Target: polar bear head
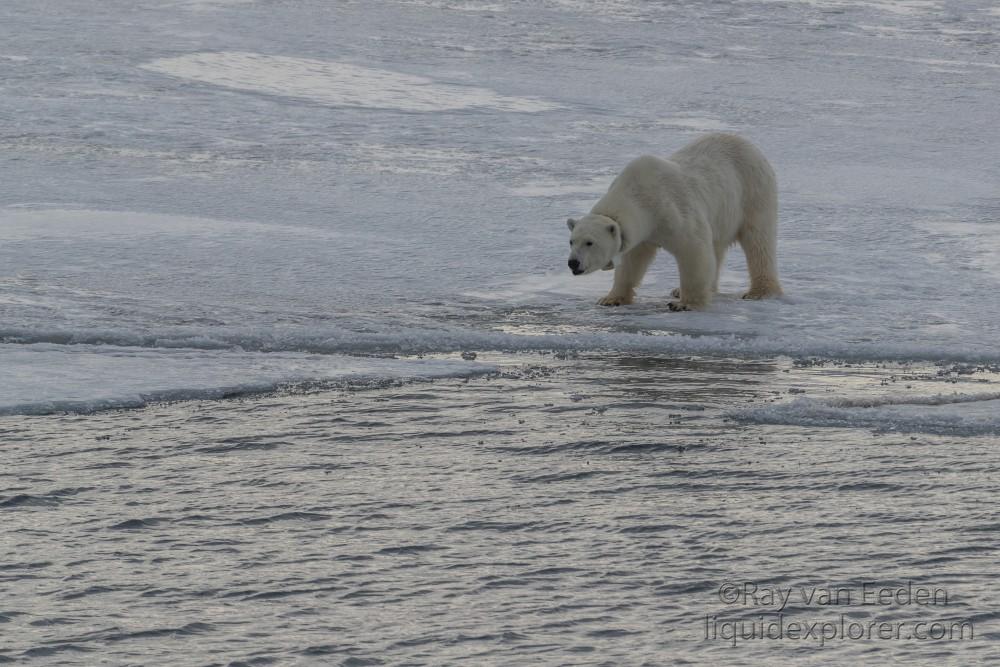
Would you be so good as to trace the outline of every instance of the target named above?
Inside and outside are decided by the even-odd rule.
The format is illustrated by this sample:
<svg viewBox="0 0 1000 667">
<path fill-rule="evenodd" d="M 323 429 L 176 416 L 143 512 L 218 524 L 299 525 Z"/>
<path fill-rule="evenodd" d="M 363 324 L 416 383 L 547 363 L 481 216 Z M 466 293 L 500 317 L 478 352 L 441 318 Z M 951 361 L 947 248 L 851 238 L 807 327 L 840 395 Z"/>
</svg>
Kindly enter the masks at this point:
<svg viewBox="0 0 1000 667">
<path fill-rule="evenodd" d="M 571 234 L 570 243 L 571 249 L 568 265 L 575 276 L 590 273 L 599 269 L 609 270 L 614 268 L 614 258 L 621 253 L 623 245 L 621 230 L 619 224 L 609 217 L 591 213 L 577 220 L 570 218 L 566 221 Z"/>
</svg>

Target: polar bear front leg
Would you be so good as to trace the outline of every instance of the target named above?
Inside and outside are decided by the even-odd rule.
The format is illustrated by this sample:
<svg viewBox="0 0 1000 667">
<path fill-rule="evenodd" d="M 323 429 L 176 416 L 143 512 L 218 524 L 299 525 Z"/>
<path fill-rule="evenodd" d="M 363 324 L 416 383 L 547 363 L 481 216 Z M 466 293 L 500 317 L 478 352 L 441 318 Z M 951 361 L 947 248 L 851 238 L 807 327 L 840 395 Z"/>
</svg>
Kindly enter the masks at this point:
<svg viewBox="0 0 1000 667">
<path fill-rule="evenodd" d="M 697 310 L 705 307 L 710 303 L 713 293 L 713 285 L 716 278 L 716 254 L 709 243 L 703 244 L 694 244 L 676 255 L 680 278 L 679 300 L 668 302 L 668 308 L 672 311 Z"/>
<path fill-rule="evenodd" d="M 615 269 L 614 280 L 611 291 L 597 303 L 601 305 L 612 306 L 626 305 L 634 302 L 635 290 L 639 285 L 655 255 L 657 250 L 657 246 L 649 243 L 642 243 L 623 255 L 621 261 Z"/>
<path fill-rule="evenodd" d="M 718 294 L 719 292 L 718 284 L 722 266 L 724 265 L 727 248 L 724 247 L 715 249 L 716 260 L 714 277 L 712 287 L 712 294 Z M 681 288 L 678 287 L 671 290 L 670 295 L 673 299 L 681 299 Z"/>
</svg>

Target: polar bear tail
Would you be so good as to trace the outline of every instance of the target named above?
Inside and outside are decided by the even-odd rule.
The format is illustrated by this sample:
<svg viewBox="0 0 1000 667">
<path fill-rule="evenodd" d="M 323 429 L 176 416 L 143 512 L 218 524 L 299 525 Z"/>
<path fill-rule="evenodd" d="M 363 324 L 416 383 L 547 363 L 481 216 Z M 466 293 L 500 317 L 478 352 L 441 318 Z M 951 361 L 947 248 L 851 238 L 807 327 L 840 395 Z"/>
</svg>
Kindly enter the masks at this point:
<svg viewBox="0 0 1000 667">
<path fill-rule="evenodd" d="M 761 154 L 762 168 L 752 169 L 752 181 L 744 207 L 744 217 L 737 239 L 746 257 L 751 282 L 750 289 L 742 298 L 759 299 L 780 296 L 783 291 L 778 277 L 776 251 L 777 239 L 778 209 L 776 179 L 773 172 Z"/>
</svg>

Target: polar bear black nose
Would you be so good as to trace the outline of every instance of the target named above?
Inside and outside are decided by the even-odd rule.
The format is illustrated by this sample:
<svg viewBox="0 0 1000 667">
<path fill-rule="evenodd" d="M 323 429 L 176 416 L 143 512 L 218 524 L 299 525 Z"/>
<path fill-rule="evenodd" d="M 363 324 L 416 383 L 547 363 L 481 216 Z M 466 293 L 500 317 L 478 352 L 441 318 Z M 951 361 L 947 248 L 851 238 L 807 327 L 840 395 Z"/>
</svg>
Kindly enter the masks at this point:
<svg viewBox="0 0 1000 667">
<path fill-rule="evenodd" d="M 568 264 L 569 268 L 574 272 L 578 271 L 579 267 L 579 261 L 576 259 L 569 259 Z"/>
</svg>

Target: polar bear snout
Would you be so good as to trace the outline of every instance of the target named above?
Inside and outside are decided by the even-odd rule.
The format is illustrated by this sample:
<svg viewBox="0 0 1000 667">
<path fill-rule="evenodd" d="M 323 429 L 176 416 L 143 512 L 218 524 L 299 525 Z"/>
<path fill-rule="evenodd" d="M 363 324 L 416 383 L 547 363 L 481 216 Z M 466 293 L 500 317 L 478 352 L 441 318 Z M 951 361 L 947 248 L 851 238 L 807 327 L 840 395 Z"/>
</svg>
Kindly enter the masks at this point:
<svg viewBox="0 0 1000 667">
<path fill-rule="evenodd" d="M 568 260 L 568 265 L 570 269 L 574 275 L 581 275 L 584 271 L 580 266 L 580 262 L 576 258 L 572 258 Z"/>
</svg>

